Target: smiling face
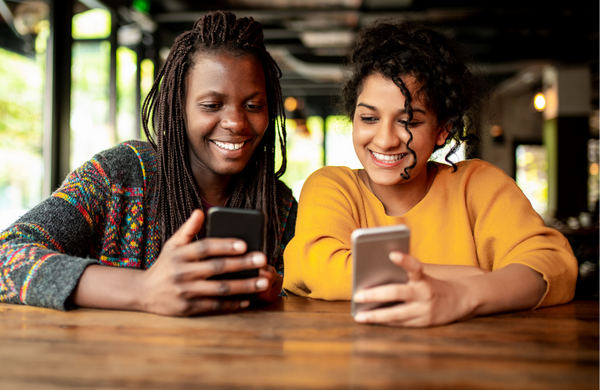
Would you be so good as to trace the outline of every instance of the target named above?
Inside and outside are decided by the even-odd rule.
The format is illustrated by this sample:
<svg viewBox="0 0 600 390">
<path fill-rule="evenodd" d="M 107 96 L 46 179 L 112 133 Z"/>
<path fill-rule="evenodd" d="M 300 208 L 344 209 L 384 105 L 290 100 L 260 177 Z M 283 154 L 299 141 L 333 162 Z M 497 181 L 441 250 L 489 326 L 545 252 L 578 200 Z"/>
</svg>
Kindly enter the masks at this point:
<svg viewBox="0 0 600 390">
<path fill-rule="evenodd" d="M 253 57 L 248 55 L 236 56 L 226 53 L 201 54 L 196 57 L 194 66 L 189 69 L 185 82 L 185 119 L 190 161 L 197 185 L 202 188 L 202 182 L 217 180 L 227 183 L 233 175 L 240 173 L 247 164 L 262 139 L 269 122 L 264 72 L 261 63 Z"/>
<path fill-rule="evenodd" d="M 411 105 L 414 117 L 408 126 L 414 137 L 409 147 L 417 154 L 417 165 L 409 170 L 410 178 L 406 181 L 401 175 L 405 168 L 413 164 L 414 160 L 407 147 L 410 136 L 404 127 L 409 115 L 404 109 L 405 99 L 399 88 L 393 82 L 379 74 L 373 74 L 364 79 L 360 93 L 357 99 L 353 122 L 353 140 L 355 151 L 365 170 L 372 186 L 394 186 L 409 182 L 422 184 L 427 182 L 427 162 L 436 144 L 442 146 L 448 133 L 438 125 L 436 116 L 418 96 L 414 78 L 408 75 L 402 78 L 413 99 Z"/>
</svg>

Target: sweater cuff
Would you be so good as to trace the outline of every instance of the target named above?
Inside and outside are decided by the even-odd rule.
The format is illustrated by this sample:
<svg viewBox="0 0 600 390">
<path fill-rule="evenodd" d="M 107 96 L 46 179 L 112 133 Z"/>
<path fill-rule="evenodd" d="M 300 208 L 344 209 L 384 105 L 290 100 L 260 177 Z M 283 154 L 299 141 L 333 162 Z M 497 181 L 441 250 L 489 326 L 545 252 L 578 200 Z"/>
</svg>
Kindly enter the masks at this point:
<svg viewBox="0 0 600 390">
<path fill-rule="evenodd" d="M 64 311 L 76 308 L 76 306 L 70 302 L 69 298 L 79 281 L 83 272 L 89 265 L 96 264 L 100 264 L 97 260 L 88 258 L 82 258 L 60 254 L 52 254 L 43 257 L 35 264 L 31 267 L 22 284 L 20 301 L 24 304 L 55 309 Z"/>
</svg>

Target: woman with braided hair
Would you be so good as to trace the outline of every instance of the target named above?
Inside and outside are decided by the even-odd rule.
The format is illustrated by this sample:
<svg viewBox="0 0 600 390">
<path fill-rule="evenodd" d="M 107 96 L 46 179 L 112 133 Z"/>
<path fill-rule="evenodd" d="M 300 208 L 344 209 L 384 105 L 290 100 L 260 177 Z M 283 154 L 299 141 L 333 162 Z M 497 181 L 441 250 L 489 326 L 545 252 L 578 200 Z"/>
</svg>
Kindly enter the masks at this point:
<svg viewBox="0 0 600 390">
<path fill-rule="evenodd" d="M 1 291 L 0 301 L 49 307 L 64 310 L 78 306 L 143 311 L 166 315 L 183 316 L 244 308 L 250 306 L 249 295 L 262 302 L 272 302 L 281 293 L 284 248 L 294 233 L 296 203 L 289 189 L 277 179 L 285 172 L 285 130 L 279 68 L 264 47 L 262 26 L 251 18 L 237 18 L 228 12 L 216 12 L 199 18 L 192 28 L 177 38 L 143 106 L 142 121 L 149 142 L 129 141 L 101 153 L 72 173 L 55 193 L 17 221 L 0 236 Z M 205 238 L 204 215 L 212 205 L 260 210 L 266 215 L 264 252 L 246 253 L 246 244 L 242 240 Z M 259 277 L 240 280 L 207 280 L 215 275 L 259 268 Z M 275 144 L 278 138 L 282 152 L 282 166 L 275 171 Z"/>
<path fill-rule="evenodd" d="M 344 167 L 326 167 L 312 174 L 305 183 L 300 198 L 295 236 L 286 248 L 284 290 L 298 295 L 327 300 L 354 300 L 360 303 L 382 304 L 380 308 L 358 312 L 354 317 L 357 322 L 419 327 L 446 324 L 475 316 L 565 303 L 573 298 L 578 265 L 567 240 L 558 232 L 546 226 L 511 178 L 490 164 L 476 159 L 453 163 L 449 159 L 462 141 L 472 141 L 480 123 L 479 114 L 490 89 L 467 67 L 455 42 L 427 27 L 416 23 L 382 19 L 360 33 L 350 57 L 350 74 L 343 91 L 344 106 L 353 123 L 353 147 L 364 169 L 354 170 Z M 409 253 L 390 252 L 389 260 L 406 270 L 408 283 L 376 286 L 352 293 L 352 265 L 351 234 L 356 228 L 406 224 L 411 232 Z M 429 160 L 432 153 L 448 144 L 452 144 L 443 165 Z"/>
</svg>

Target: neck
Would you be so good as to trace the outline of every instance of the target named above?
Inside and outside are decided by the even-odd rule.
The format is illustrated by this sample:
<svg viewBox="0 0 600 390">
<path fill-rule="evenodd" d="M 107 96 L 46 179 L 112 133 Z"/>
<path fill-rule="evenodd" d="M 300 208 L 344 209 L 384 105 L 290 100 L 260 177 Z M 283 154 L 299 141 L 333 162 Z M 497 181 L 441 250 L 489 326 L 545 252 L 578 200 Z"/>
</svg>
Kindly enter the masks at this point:
<svg viewBox="0 0 600 390">
<path fill-rule="evenodd" d="M 394 186 L 383 186 L 372 182 L 364 169 L 358 174 L 370 191 L 381 201 L 388 216 L 401 216 L 405 214 L 421 201 L 427 194 L 437 173 L 437 166 L 431 163 L 427 165 L 427 174 L 416 178 L 407 182 L 403 182 Z"/>
<path fill-rule="evenodd" d="M 204 199 L 204 201 L 214 206 L 224 206 L 231 195 L 232 194 L 233 176 L 226 176 L 216 175 L 204 172 L 198 172 L 192 168 L 195 184 L 200 196 Z"/>
</svg>

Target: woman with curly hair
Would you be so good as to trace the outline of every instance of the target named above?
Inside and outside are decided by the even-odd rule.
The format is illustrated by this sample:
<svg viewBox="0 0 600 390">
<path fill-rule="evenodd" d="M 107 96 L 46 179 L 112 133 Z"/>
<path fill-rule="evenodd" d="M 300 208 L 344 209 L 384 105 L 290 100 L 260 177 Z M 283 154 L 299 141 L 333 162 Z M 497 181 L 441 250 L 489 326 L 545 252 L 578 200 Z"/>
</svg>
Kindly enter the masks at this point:
<svg viewBox="0 0 600 390">
<path fill-rule="evenodd" d="M 183 316 L 249 307 L 251 295 L 260 301 L 271 302 L 281 293 L 283 249 L 294 233 L 296 203 L 290 190 L 278 179 L 285 171 L 285 130 L 279 68 L 265 49 L 261 24 L 250 18 L 238 18 L 228 12 L 216 12 L 199 18 L 191 29 L 177 38 L 143 106 L 143 125 L 149 142 L 129 141 L 101 153 L 72 173 L 55 193 L 0 234 L 0 302 L 34 305 L 66 310 L 76 306 L 143 311 L 166 315 Z M 265 215 L 264 252 L 246 253 L 246 243 L 240 240 L 204 238 L 204 215 L 212 205 L 261 210 Z M 240 280 L 217 280 L 209 278 L 226 273 L 260 268 L 258 277 Z M 275 144 L 278 138 L 281 146 L 283 163 L 278 171 L 275 166 Z"/>
<path fill-rule="evenodd" d="M 350 57 L 351 74 L 343 90 L 344 107 L 352 120 L 354 150 L 365 169 L 354 170 L 344 167 L 325 167 L 316 172 L 306 181 L 301 194 L 295 236 L 285 250 L 285 290 L 298 295 L 327 300 L 350 300 L 361 303 L 381 303 L 384 307 L 356 313 L 355 321 L 403 326 L 427 326 L 445 324 L 475 316 L 565 303 L 573 298 L 578 266 L 567 240 L 558 232 L 546 226 L 512 179 L 489 163 L 476 159 L 453 163 L 448 160 L 461 142 L 474 139 L 480 122 L 479 115 L 489 91 L 484 82 L 465 65 L 460 48 L 452 40 L 420 24 L 383 19 L 361 32 Z M 389 259 L 407 272 L 408 283 L 382 285 L 359 291 L 352 297 L 352 265 L 351 234 L 356 228 L 406 224 L 411 230 L 410 253 L 390 252 Z M 432 153 L 448 144 L 452 144 L 443 165 L 429 160 Z"/>
</svg>

